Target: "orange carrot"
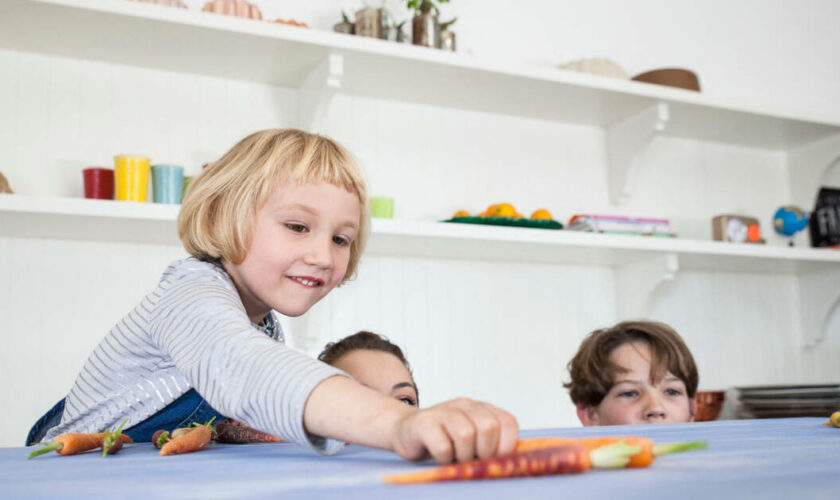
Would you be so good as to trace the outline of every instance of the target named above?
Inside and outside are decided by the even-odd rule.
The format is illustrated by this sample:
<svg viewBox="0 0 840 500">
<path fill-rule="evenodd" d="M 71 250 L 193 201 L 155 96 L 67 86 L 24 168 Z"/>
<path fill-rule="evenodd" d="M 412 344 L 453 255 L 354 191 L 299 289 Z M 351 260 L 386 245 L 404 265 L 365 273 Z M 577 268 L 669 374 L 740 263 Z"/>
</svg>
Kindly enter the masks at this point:
<svg viewBox="0 0 840 500">
<path fill-rule="evenodd" d="M 30 459 L 54 450 L 61 455 L 72 455 L 102 447 L 105 443 L 106 436 L 106 432 L 98 433 L 66 433 L 57 437 L 55 441 L 46 443 L 46 446 L 32 452 L 28 458 Z M 123 443 L 133 443 L 133 440 L 128 436 L 121 433 L 121 428 L 125 421 L 122 422 L 118 436 L 120 448 Z M 117 438 L 114 438 L 108 447 L 109 449 L 117 444 Z"/>
<path fill-rule="evenodd" d="M 495 479 L 556 474 L 581 473 L 593 467 L 604 468 L 624 467 L 630 455 L 638 452 L 640 448 L 620 443 L 594 450 L 589 450 L 582 445 L 576 444 L 537 449 L 525 452 L 516 452 L 491 458 L 438 467 L 420 472 L 382 477 L 384 482 L 392 484 L 408 484 L 441 481 L 480 479 Z"/>
<path fill-rule="evenodd" d="M 702 448 L 706 447 L 706 441 L 699 441 L 683 443 L 668 443 L 657 445 L 650 439 L 636 436 L 611 436 L 607 437 L 575 438 L 539 438 L 520 440 L 517 444 L 515 451 L 520 452 L 573 444 L 578 444 L 588 449 L 593 450 L 620 442 L 623 442 L 631 446 L 638 446 L 641 450 L 631 457 L 627 467 L 646 467 L 652 464 L 656 456 Z"/>
<path fill-rule="evenodd" d="M 236 444 L 261 443 L 280 442 L 282 439 L 255 429 L 239 422 L 229 420 L 215 425 L 216 434 L 214 438 L 217 442 Z"/>
<path fill-rule="evenodd" d="M 210 442 L 213 432 L 209 424 L 199 425 L 191 430 L 190 432 L 173 439 L 167 442 L 161 447 L 160 452 L 161 456 L 186 453 L 198 451 L 202 449 Z"/>
</svg>

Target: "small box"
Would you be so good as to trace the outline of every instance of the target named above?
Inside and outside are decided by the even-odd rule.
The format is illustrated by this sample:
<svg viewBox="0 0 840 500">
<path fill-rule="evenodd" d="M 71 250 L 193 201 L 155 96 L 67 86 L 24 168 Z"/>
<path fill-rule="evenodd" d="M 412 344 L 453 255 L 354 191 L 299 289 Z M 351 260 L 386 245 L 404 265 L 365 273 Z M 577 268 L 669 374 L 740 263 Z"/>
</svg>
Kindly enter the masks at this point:
<svg viewBox="0 0 840 500">
<path fill-rule="evenodd" d="M 736 215 L 720 215 L 714 217 L 712 221 L 713 233 L 713 239 L 717 241 L 725 241 L 737 243 L 755 243 L 760 244 L 765 242 L 762 238 L 758 219 L 752 217 Z"/>
</svg>

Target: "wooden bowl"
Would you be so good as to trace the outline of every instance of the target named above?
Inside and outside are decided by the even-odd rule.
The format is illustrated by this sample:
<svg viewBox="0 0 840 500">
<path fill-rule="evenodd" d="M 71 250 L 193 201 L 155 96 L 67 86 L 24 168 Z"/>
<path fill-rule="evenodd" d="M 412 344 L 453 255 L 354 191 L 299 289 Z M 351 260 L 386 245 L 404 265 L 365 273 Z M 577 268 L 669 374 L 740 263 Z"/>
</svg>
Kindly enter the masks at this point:
<svg viewBox="0 0 840 500">
<path fill-rule="evenodd" d="M 674 87 L 696 91 L 700 91 L 699 79 L 695 73 L 688 70 L 676 68 L 665 68 L 646 72 L 635 76 L 632 80 L 649 83 Z"/>
<path fill-rule="evenodd" d="M 696 407 L 694 421 L 709 421 L 716 420 L 721 409 L 725 395 L 725 391 L 698 391 L 695 395 L 694 400 Z"/>
</svg>

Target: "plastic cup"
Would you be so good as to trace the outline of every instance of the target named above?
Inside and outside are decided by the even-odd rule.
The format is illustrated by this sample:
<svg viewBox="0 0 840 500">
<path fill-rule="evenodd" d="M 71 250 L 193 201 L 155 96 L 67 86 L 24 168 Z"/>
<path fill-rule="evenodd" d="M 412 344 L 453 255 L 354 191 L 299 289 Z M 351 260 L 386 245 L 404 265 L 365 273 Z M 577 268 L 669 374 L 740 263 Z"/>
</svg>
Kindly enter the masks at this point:
<svg viewBox="0 0 840 500">
<path fill-rule="evenodd" d="M 119 155 L 114 157 L 115 167 L 114 171 L 115 189 L 115 200 L 126 201 L 146 202 L 149 184 L 150 166 L 150 161 L 148 157 L 127 155 Z"/>
<path fill-rule="evenodd" d="M 83 170 L 84 197 L 90 199 L 106 199 L 111 200 L 114 196 L 114 170 L 101 167 L 90 167 Z"/>
<path fill-rule="evenodd" d="M 389 219 L 393 218 L 394 199 L 390 197 L 370 197 L 370 212 L 372 217 Z"/>
<path fill-rule="evenodd" d="M 185 176 L 183 179 L 182 191 L 181 196 L 181 200 L 183 200 L 186 193 L 190 184 L 194 178 L 193 176 Z"/>
<path fill-rule="evenodd" d="M 183 188 L 183 167 L 172 165 L 155 165 L 151 167 L 152 174 L 153 194 L 154 203 L 173 204 L 180 204 Z"/>
</svg>

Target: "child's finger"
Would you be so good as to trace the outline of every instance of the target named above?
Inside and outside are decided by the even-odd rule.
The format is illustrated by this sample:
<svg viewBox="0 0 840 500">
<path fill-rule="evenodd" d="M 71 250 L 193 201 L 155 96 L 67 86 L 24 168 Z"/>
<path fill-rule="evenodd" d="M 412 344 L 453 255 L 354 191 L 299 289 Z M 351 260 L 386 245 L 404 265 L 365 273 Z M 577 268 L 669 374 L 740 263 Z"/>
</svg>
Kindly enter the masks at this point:
<svg viewBox="0 0 840 500">
<path fill-rule="evenodd" d="M 454 449 L 454 456 L 457 461 L 462 462 L 474 459 L 476 455 L 476 429 L 469 415 L 457 408 L 450 408 L 444 416 L 443 423 L 445 429 L 452 442 Z"/>
<path fill-rule="evenodd" d="M 497 450 L 497 454 L 505 454 L 513 452 L 519 437 L 519 426 L 515 417 L 510 413 L 497 407 L 490 405 L 500 424 L 499 442 Z"/>
<path fill-rule="evenodd" d="M 437 462 L 441 464 L 447 464 L 452 462 L 454 457 L 453 443 L 443 425 L 439 423 L 429 426 L 421 433 L 421 441 L 430 456 Z"/>
<path fill-rule="evenodd" d="M 476 431 L 476 456 L 482 459 L 496 456 L 500 440 L 501 424 L 491 405 L 479 404 L 471 415 Z"/>
</svg>

